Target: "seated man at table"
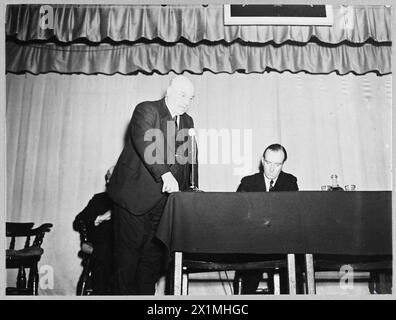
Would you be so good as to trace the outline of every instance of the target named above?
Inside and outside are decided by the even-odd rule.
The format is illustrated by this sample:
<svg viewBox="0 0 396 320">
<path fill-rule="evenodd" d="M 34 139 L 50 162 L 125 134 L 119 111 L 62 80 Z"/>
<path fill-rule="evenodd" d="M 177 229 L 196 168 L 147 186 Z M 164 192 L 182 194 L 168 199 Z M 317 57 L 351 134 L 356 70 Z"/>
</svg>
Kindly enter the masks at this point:
<svg viewBox="0 0 396 320">
<path fill-rule="evenodd" d="M 236 192 L 259 192 L 288 191 L 298 191 L 297 178 L 292 175 L 282 171 L 283 166 L 287 158 L 287 153 L 284 147 L 279 144 L 272 144 L 265 149 L 260 164 L 260 172 L 243 178 Z M 268 274 L 268 293 L 274 294 L 274 270 L 270 269 L 265 270 L 252 270 L 236 271 L 234 279 L 234 292 L 236 292 L 240 281 L 242 286 L 241 291 L 242 294 L 255 294 L 264 271 Z M 288 281 L 287 270 L 281 267 L 280 274 L 280 289 L 281 293 L 288 293 Z M 286 255 L 266 255 L 263 260 L 279 260 L 286 259 Z M 257 257 L 252 257 L 253 260 L 257 260 Z"/>
</svg>

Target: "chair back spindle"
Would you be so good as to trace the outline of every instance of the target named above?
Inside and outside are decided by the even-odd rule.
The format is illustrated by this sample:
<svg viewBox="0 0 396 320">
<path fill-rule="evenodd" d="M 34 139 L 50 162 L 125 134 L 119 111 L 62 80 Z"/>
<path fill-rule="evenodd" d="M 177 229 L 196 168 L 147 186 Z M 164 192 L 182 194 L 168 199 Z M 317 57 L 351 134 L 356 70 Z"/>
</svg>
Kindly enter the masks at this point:
<svg viewBox="0 0 396 320">
<path fill-rule="evenodd" d="M 26 239 L 25 243 L 24 248 L 28 248 L 30 245 L 30 236 L 29 234 L 26 238 Z"/>
<path fill-rule="evenodd" d="M 15 244 L 16 238 L 17 237 L 13 236 L 12 235 L 9 247 L 10 250 L 14 250 L 15 248 Z"/>
</svg>

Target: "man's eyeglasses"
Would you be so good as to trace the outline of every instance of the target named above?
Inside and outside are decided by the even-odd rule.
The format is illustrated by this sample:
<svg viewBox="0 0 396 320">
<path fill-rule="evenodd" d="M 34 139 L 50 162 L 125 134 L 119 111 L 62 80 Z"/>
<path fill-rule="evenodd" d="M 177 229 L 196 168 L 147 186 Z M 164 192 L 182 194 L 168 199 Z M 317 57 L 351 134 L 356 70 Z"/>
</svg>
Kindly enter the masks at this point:
<svg viewBox="0 0 396 320">
<path fill-rule="evenodd" d="M 264 159 L 264 163 L 269 166 L 273 165 L 277 167 L 280 167 L 283 163 L 284 162 L 280 163 L 275 163 L 268 161 Z"/>
</svg>

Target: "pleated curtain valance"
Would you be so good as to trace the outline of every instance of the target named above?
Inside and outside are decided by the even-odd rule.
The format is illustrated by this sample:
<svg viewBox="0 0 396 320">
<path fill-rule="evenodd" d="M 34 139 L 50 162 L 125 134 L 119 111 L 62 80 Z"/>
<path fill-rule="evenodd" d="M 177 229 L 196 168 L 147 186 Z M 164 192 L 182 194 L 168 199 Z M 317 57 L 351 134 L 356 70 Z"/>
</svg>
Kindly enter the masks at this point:
<svg viewBox="0 0 396 320">
<path fill-rule="evenodd" d="M 274 42 L 278 44 L 288 41 L 307 42 L 313 37 L 324 43 L 335 44 L 345 41 L 356 43 L 361 43 L 370 39 L 376 42 L 391 42 L 391 22 L 392 12 L 390 6 L 333 6 L 334 22 L 332 26 L 234 26 L 224 26 L 223 5 L 69 5 L 54 4 L 50 6 L 53 13 L 53 23 L 52 28 L 43 29 L 41 23 L 43 12 L 40 12 L 41 5 L 8 5 L 6 13 L 6 36 L 13 36 L 22 41 L 57 39 L 62 42 L 71 42 L 81 38 L 91 42 L 101 42 L 106 39 L 114 41 L 129 41 L 134 42 L 140 39 L 160 39 L 166 42 L 177 42 L 181 39 L 185 39 L 189 42 L 196 43 L 203 41 L 224 41 L 228 43 L 238 40 L 259 43 Z"/>
<path fill-rule="evenodd" d="M 166 74 L 172 71 L 180 73 L 186 70 L 195 74 L 200 74 L 207 70 L 216 73 L 224 72 L 229 73 L 239 72 L 250 73 L 274 70 L 280 72 L 286 71 L 296 72 L 303 71 L 315 74 L 337 72 L 338 74 L 375 72 L 379 74 L 386 74 L 391 72 L 391 47 L 375 46 L 368 44 L 361 46 L 355 46 L 340 45 L 336 47 L 325 47 L 312 43 L 308 43 L 303 46 L 297 46 L 286 44 L 279 46 L 246 46 L 238 43 L 234 43 L 228 46 L 219 45 L 213 46 L 203 44 L 196 46 L 190 46 L 179 43 L 169 46 L 153 44 L 118 45 L 102 44 L 98 46 L 90 46 L 82 44 L 75 44 L 68 46 L 63 46 L 52 43 L 29 45 L 19 45 L 11 42 L 7 44 L 6 53 L 7 71 L 15 73 L 28 72 L 35 74 L 51 72 L 67 73 L 104 74 L 132 74 L 137 72 Z"/>
<path fill-rule="evenodd" d="M 223 26 L 223 5 L 51 5 L 53 12 L 53 28 L 42 30 L 40 5 L 9 5 L 6 11 L 6 71 L 14 73 L 29 72 L 35 74 L 51 72 L 97 74 L 134 74 L 138 72 L 167 74 L 171 71 L 179 73 L 186 71 L 199 74 L 207 70 L 215 73 L 228 72 L 260 73 L 273 70 L 277 71 L 306 72 L 317 74 L 336 72 L 340 74 L 354 73 L 359 74 L 374 72 L 380 75 L 391 73 L 391 8 L 387 6 L 333 6 L 334 26 Z"/>
</svg>

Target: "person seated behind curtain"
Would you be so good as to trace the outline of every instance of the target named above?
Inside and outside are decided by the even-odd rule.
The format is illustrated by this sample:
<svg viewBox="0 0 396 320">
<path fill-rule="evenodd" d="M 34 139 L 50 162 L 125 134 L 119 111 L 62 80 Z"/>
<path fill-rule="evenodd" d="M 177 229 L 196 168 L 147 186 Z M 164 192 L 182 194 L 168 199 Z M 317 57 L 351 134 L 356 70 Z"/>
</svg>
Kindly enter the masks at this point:
<svg viewBox="0 0 396 320">
<path fill-rule="evenodd" d="M 76 217 L 73 223 L 74 230 L 78 231 L 82 233 L 86 232 L 86 239 L 82 239 L 81 250 L 88 254 L 92 252 L 91 261 L 91 278 L 93 294 L 96 295 L 111 294 L 111 280 L 110 275 L 112 275 L 112 235 L 111 212 L 113 208 L 113 202 L 106 192 L 102 192 L 94 195 L 87 205 Z M 110 167 L 105 176 L 106 186 L 107 186 L 114 167 Z"/>
<path fill-rule="evenodd" d="M 236 192 L 252 192 L 291 191 L 298 191 L 297 178 L 290 174 L 282 171 L 283 166 L 287 158 L 287 153 L 284 147 L 279 144 L 272 144 L 265 149 L 260 164 L 260 172 L 243 178 Z M 270 294 L 274 294 L 274 270 L 268 269 L 264 270 L 252 270 L 236 271 L 234 279 L 234 292 L 237 292 L 238 283 L 241 279 L 241 294 L 254 294 L 258 288 L 259 283 L 262 277 L 263 271 L 268 274 L 268 290 Z M 280 289 L 281 293 L 288 293 L 288 278 L 286 269 L 282 268 L 280 271 Z M 286 255 L 265 255 L 265 260 L 277 260 L 286 259 Z M 253 260 L 257 260 L 258 256 L 252 256 Z"/>
</svg>

